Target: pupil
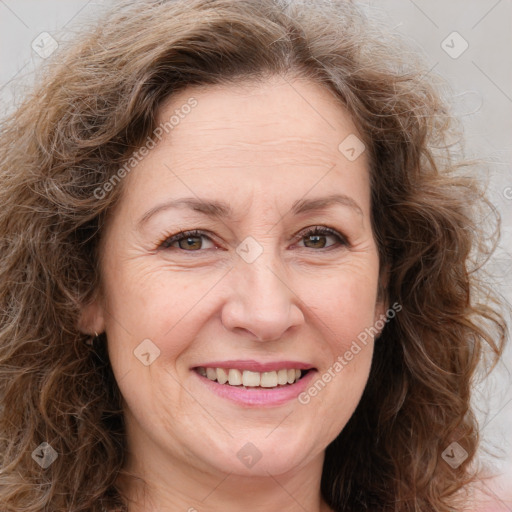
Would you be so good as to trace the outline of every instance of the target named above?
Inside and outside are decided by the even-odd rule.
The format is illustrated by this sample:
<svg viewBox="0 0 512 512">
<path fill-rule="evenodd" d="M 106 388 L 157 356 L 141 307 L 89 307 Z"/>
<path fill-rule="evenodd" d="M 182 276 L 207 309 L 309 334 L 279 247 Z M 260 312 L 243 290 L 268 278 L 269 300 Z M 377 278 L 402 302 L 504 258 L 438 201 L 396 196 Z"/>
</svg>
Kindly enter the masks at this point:
<svg viewBox="0 0 512 512">
<path fill-rule="evenodd" d="M 324 235 L 310 235 L 309 237 L 310 241 L 313 241 L 313 243 L 318 243 L 320 238 L 324 238 Z M 320 247 L 324 247 L 325 245 L 325 239 L 323 244 L 322 242 L 320 246 Z"/>
<path fill-rule="evenodd" d="M 187 246 L 186 248 L 193 248 L 194 243 L 198 244 L 199 237 L 189 237 L 185 239 Z"/>
</svg>

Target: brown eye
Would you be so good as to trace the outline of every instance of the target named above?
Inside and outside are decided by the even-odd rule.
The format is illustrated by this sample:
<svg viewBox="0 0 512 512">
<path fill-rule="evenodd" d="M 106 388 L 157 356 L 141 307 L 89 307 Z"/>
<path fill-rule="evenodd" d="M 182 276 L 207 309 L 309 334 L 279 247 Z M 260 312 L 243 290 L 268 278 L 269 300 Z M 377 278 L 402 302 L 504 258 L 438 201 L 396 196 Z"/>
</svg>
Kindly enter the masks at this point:
<svg viewBox="0 0 512 512">
<path fill-rule="evenodd" d="M 331 247 L 337 244 L 346 246 L 348 243 L 344 237 L 333 229 L 325 227 L 316 227 L 302 232 L 300 236 L 304 241 L 305 247 L 315 249 L 322 249 Z M 326 238 L 335 239 L 334 243 L 327 244 Z"/>
<path fill-rule="evenodd" d="M 213 244 L 207 235 L 201 231 L 195 230 L 193 231 L 181 232 L 165 239 L 159 246 L 160 247 L 166 249 L 174 248 L 184 250 L 190 252 L 195 252 L 201 249 L 206 249 L 212 247 L 204 247 L 203 239 L 208 239 L 213 246 Z"/>
</svg>

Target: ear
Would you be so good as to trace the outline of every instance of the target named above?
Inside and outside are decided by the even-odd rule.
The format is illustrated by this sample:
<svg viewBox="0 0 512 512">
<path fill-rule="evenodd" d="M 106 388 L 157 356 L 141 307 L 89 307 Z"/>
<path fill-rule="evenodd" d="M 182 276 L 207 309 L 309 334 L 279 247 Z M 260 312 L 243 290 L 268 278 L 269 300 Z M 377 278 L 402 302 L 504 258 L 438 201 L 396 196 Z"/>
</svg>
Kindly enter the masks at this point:
<svg viewBox="0 0 512 512">
<path fill-rule="evenodd" d="M 389 301 L 387 293 L 389 278 L 389 265 L 387 265 L 381 269 L 379 279 L 377 296 L 374 315 L 374 327 L 378 331 L 375 337 L 376 340 L 380 335 L 387 321 L 387 313 L 389 309 Z"/>
<path fill-rule="evenodd" d="M 96 333 L 101 334 L 105 329 L 105 322 L 104 309 L 101 301 L 99 297 L 95 297 L 92 301 L 84 305 L 82 309 L 78 325 L 79 330 L 83 333 L 92 335 Z"/>
</svg>

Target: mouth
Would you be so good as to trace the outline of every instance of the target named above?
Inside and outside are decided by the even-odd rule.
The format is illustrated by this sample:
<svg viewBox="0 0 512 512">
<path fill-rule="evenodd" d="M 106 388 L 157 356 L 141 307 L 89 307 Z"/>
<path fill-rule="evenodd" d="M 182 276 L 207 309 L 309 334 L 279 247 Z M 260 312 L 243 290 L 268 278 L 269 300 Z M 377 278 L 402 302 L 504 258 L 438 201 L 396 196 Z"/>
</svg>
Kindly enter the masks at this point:
<svg viewBox="0 0 512 512">
<path fill-rule="evenodd" d="M 291 386 L 306 376 L 313 369 L 284 368 L 277 370 L 263 372 L 244 370 L 238 368 L 202 367 L 193 368 L 198 374 L 222 385 L 246 389 L 271 389 Z"/>
<path fill-rule="evenodd" d="M 225 362 L 202 364 L 191 369 L 205 388 L 217 396 L 245 407 L 268 407 L 282 405 L 295 399 L 313 380 L 317 370 L 310 365 L 296 362 L 259 363 L 252 361 L 223 361 Z"/>
</svg>

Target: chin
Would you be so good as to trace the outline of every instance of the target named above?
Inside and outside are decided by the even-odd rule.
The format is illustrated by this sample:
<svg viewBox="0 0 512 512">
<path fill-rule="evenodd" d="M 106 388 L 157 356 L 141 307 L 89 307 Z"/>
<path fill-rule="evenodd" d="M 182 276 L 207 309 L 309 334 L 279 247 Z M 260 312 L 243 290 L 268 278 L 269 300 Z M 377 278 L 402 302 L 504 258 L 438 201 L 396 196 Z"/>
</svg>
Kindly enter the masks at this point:
<svg viewBox="0 0 512 512">
<path fill-rule="evenodd" d="M 308 440 L 299 436 L 295 437 L 285 431 L 280 435 L 275 432 L 271 433 L 271 429 L 265 429 L 265 433 L 257 432 L 253 435 L 249 432 L 243 437 L 230 438 L 225 444 L 219 443 L 211 446 L 207 453 L 207 461 L 204 453 L 198 454 L 203 460 L 220 471 L 245 476 L 256 476 L 267 477 L 271 475 L 284 474 L 300 468 L 322 454 L 322 447 L 308 446 Z"/>
</svg>

